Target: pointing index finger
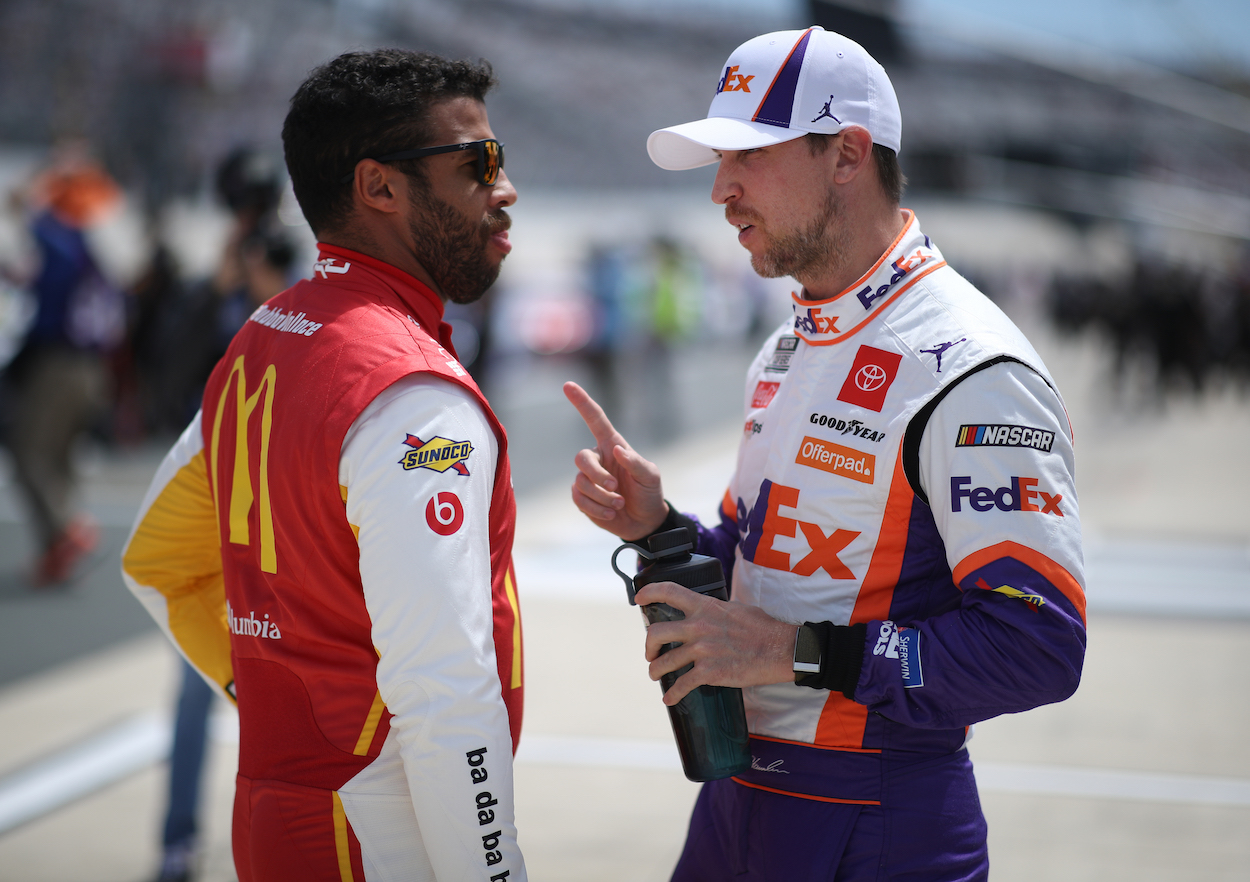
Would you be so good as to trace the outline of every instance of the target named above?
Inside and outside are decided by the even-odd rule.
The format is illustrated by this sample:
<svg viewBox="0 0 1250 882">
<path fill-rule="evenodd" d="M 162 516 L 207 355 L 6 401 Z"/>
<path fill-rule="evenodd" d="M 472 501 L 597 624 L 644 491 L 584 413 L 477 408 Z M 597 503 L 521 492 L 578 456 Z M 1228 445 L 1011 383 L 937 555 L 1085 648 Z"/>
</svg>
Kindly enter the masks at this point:
<svg viewBox="0 0 1250 882">
<path fill-rule="evenodd" d="M 589 394 L 576 383 L 569 381 L 563 385 L 564 394 L 577 410 L 599 445 L 601 453 L 605 455 L 611 452 L 617 439 L 623 440 L 602 409 Z"/>
</svg>

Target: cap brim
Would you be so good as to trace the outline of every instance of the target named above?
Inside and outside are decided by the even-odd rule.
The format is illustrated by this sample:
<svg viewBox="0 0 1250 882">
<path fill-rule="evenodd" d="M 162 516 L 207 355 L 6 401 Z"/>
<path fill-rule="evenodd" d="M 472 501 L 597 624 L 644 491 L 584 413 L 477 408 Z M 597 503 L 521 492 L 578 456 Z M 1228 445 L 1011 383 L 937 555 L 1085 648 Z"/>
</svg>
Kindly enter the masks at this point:
<svg viewBox="0 0 1250 882">
<path fill-rule="evenodd" d="M 647 140 L 648 155 L 656 165 L 669 170 L 686 170 L 718 162 L 719 151 L 742 150 L 764 147 L 803 137 L 805 131 L 727 117 L 712 117 L 654 131 Z"/>
</svg>

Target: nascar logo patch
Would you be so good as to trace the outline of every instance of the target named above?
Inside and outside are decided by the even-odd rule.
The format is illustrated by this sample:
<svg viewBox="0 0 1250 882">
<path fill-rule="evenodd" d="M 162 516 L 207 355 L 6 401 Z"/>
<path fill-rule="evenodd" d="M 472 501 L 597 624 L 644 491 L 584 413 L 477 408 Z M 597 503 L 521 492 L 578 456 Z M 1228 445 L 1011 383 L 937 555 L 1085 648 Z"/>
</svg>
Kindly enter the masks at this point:
<svg viewBox="0 0 1250 882">
<path fill-rule="evenodd" d="M 442 473 L 451 470 L 465 477 L 470 474 L 465 463 L 474 449 L 469 441 L 455 441 L 439 436 L 435 436 L 425 441 L 411 434 L 407 434 L 403 443 L 411 448 L 399 462 L 405 470 L 423 468 Z"/>
<path fill-rule="evenodd" d="M 994 446 L 999 447 L 1025 447 L 1051 453 L 1055 433 L 1038 428 L 1013 424 L 969 425 L 961 425 L 957 433 L 956 447 Z"/>
</svg>

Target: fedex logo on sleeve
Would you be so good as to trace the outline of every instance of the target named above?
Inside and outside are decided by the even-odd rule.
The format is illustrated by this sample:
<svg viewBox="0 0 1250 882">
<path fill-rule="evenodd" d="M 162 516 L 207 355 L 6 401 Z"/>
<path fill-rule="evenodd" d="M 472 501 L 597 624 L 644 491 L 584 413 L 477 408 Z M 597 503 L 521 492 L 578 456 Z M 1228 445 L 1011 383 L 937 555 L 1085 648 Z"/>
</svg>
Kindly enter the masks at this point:
<svg viewBox="0 0 1250 882">
<path fill-rule="evenodd" d="M 993 489 L 986 487 L 970 487 L 972 480 L 970 476 L 951 476 L 951 512 L 962 512 L 962 503 L 966 500 L 971 509 L 978 512 L 986 512 L 996 508 L 1004 512 L 1012 511 L 1038 512 L 1063 517 L 1064 513 L 1060 507 L 1063 496 L 1057 493 L 1053 494 L 1036 489 L 1040 479 L 1029 477 L 1011 477 L 1011 484 Z"/>
</svg>

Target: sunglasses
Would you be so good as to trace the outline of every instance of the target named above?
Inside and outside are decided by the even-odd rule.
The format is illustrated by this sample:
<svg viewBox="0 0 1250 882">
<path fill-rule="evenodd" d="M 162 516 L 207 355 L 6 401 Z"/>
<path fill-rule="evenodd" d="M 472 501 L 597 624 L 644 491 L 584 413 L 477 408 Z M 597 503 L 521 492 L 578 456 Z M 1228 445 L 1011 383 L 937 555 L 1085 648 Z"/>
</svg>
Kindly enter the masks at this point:
<svg viewBox="0 0 1250 882">
<path fill-rule="evenodd" d="M 382 163 L 412 159 L 439 154 L 464 150 L 475 149 L 477 153 L 477 161 L 478 181 L 485 186 L 492 186 L 496 183 L 500 171 L 504 165 L 504 144 L 493 138 L 469 142 L 406 150 L 377 157 L 366 157 Z M 350 182 L 354 176 L 354 170 L 339 180 L 344 184 Z"/>
</svg>

